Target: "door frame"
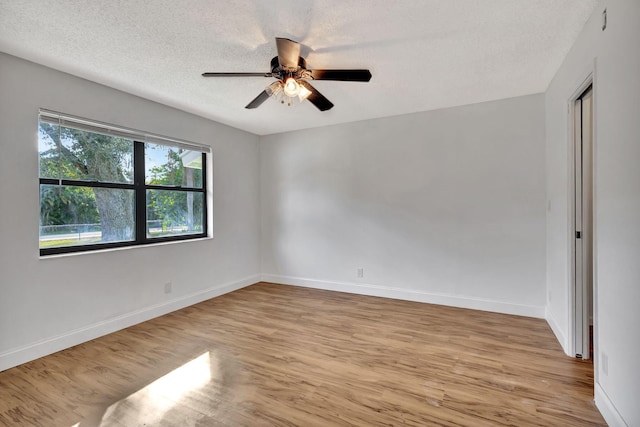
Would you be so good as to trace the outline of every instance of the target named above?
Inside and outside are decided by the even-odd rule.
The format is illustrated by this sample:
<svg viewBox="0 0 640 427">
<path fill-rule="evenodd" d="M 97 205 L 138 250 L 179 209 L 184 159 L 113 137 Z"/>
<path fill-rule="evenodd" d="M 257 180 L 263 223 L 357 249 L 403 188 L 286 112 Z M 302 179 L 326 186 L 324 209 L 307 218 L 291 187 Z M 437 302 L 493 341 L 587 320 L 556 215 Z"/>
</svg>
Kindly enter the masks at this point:
<svg viewBox="0 0 640 427">
<path fill-rule="evenodd" d="M 568 140 L 568 238 L 568 292 L 568 345 L 567 349 L 570 356 L 574 357 L 578 354 L 584 353 L 582 349 L 578 349 L 575 344 L 576 332 L 576 297 L 575 286 L 576 250 L 575 193 L 576 184 L 575 179 L 575 144 L 576 140 L 575 123 L 575 105 L 577 100 L 581 98 L 585 91 L 591 86 L 593 99 L 592 106 L 592 196 L 593 203 L 592 212 L 592 301 L 591 299 L 593 318 L 593 352 L 594 364 L 598 360 L 597 329 L 597 258 L 596 254 L 597 242 L 596 226 L 597 222 L 596 207 L 597 194 L 596 177 L 596 137 L 597 119 L 595 67 L 595 63 L 593 68 L 571 95 L 568 100 L 567 116 Z M 594 375 L 599 371 L 595 368 Z M 585 306 L 583 311 L 587 311 Z"/>
</svg>

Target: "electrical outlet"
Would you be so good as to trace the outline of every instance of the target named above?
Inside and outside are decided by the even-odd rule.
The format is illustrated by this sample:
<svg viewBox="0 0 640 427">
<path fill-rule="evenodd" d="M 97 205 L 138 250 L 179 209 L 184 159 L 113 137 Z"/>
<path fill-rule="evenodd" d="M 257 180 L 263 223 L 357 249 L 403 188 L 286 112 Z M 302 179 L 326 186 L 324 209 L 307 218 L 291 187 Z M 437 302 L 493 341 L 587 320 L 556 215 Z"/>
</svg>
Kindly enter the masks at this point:
<svg viewBox="0 0 640 427">
<path fill-rule="evenodd" d="M 605 352 L 601 352 L 601 368 L 602 372 L 604 375 L 608 375 L 608 356 Z"/>
<path fill-rule="evenodd" d="M 172 282 L 168 282 L 164 284 L 164 293 L 167 294 L 171 293 L 172 291 Z"/>
<path fill-rule="evenodd" d="M 358 268 L 357 271 L 357 277 L 359 278 L 363 278 L 363 268 Z"/>
</svg>

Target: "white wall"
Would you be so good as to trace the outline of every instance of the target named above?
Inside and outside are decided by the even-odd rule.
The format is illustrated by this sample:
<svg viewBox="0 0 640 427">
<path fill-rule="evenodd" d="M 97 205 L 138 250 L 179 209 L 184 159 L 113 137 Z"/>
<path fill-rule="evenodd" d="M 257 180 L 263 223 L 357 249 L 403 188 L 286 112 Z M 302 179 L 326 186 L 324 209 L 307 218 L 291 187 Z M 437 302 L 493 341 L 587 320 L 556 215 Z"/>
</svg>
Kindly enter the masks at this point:
<svg viewBox="0 0 640 427">
<path fill-rule="evenodd" d="M 259 280 L 259 234 L 258 137 L 152 102 L 0 53 L 0 370 L 123 327 L 208 298 Z M 213 151 L 213 239 L 46 259 L 39 259 L 38 240 L 39 207 L 37 137 L 38 111 L 40 107 L 209 145 Z M 173 293 L 164 295 L 163 283 L 172 280 Z"/>
<path fill-rule="evenodd" d="M 261 139 L 262 272 L 264 280 L 543 317 L 545 298 L 545 219 L 544 98 L 542 94 L 449 109 L 268 136 Z M 357 268 L 364 268 L 364 278 L 357 278 Z"/>
<path fill-rule="evenodd" d="M 596 352 L 595 357 L 596 403 L 610 425 L 640 426 L 640 372 L 636 358 L 640 351 L 640 311 L 638 307 L 640 299 L 640 128 L 640 3 L 636 0 L 611 0 L 602 3 L 586 26 L 546 93 L 547 149 L 547 191 L 553 207 L 547 218 L 548 283 L 551 294 L 549 309 L 566 351 L 570 334 L 568 272 L 569 268 L 568 175 L 569 166 L 566 105 L 569 98 L 589 70 L 595 71 L 594 91 L 595 97 L 595 284 Z M 608 14 L 608 28 L 603 32 L 600 28 L 600 14 L 606 6 Z M 607 373 L 602 358 L 603 353 L 608 356 Z"/>
</svg>

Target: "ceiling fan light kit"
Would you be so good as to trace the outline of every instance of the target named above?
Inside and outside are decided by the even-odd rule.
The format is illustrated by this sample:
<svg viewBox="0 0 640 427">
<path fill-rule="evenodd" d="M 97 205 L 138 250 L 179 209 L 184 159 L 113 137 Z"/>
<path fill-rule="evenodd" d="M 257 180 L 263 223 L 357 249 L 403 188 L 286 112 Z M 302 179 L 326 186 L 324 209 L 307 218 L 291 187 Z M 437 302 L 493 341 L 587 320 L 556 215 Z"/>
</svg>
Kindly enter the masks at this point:
<svg viewBox="0 0 640 427">
<path fill-rule="evenodd" d="M 301 103 L 311 95 L 311 91 L 301 85 L 293 78 L 289 77 L 285 82 L 279 80 L 269 85 L 265 90 L 269 96 L 278 99 L 280 103 L 291 106 L 294 99 L 298 98 Z"/>
<path fill-rule="evenodd" d="M 273 97 L 277 99 L 283 104 L 292 105 L 292 101 L 297 98 L 302 102 L 306 99 L 322 112 L 331 109 L 334 105 L 310 84 L 308 80 L 323 80 L 369 82 L 372 74 L 366 69 L 327 70 L 307 70 L 305 58 L 300 57 L 300 44 L 287 38 L 276 38 L 276 43 L 278 55 L 271 60 L 271 72 L 262 73 L 258 72 L 207 72 L 202 74 L 203 77 L 272 77 L 277 79 L 248 104 L 244 108 L 251 109 L 256 108 L 269 98 Z"/>
</svg>

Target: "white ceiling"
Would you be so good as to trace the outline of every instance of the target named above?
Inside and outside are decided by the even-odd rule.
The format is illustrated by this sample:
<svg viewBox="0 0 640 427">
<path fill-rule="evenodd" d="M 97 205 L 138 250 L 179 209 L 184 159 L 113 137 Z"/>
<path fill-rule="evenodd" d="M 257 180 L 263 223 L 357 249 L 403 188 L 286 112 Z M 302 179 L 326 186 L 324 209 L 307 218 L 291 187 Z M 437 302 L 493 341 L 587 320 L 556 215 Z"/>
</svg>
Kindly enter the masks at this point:
<svg viewBox="0 0 640 427">
<path fill-rule="evenodd" d="M 429 110 L 544 92 L 598 0 L 268 0 L 117 0 L 0 0 L 0 51 L 30 60 L 260 135 Z M 369 83 L 318 81 L 312 84 L 336 105 L 332 110 L 321 112 L 308 102 L 288 107 L 270 99 L 255 111 L 243 108 L 273 80 L 265 77 L 235 78 L 202 78 L 202 71 L 270 71 L 270 59 L 276 55 L 275 37 L 288 37 L 301 43 L 308 68 L 369 68 L 373 76 Z"/>
</svg>

